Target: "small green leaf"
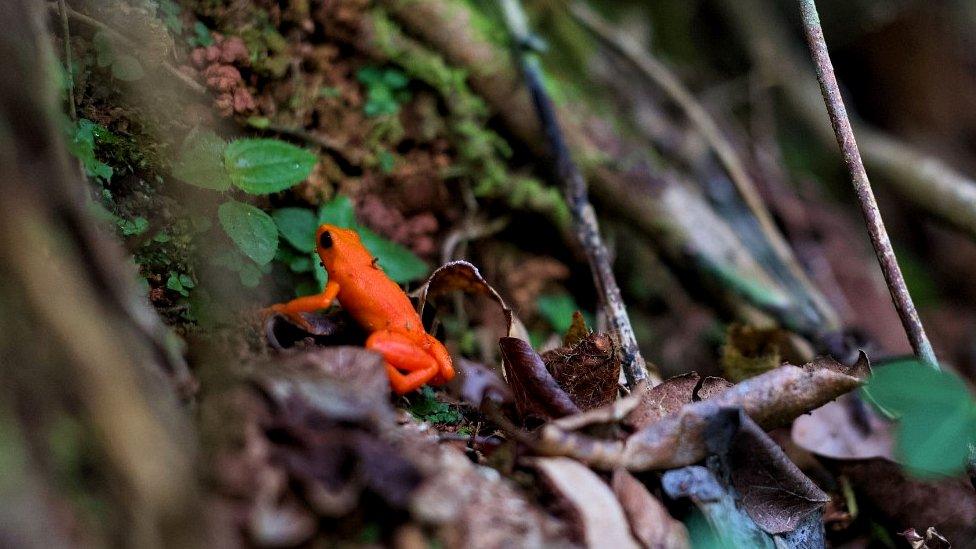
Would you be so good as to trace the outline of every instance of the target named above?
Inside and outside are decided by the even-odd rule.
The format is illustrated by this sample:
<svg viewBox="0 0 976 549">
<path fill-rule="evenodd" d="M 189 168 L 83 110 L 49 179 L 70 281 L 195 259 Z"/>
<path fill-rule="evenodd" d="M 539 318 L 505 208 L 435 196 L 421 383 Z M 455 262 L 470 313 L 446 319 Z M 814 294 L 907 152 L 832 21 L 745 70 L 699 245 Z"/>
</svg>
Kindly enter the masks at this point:
<svg viewBox="0 0 976 549">
<path fill-rule="evenodd" d="M 573 313 L 580 309 L 579 308 L 573 297 L 565 293 L 560 294 L 540 295 L 537 300 L 537 305 L 540 315 L 547 320 L 556 332 L 561 334 L 566 332 L 572 324 Z"/>
<path fill-rule="evenodd" d="M 247 119 L 247 124 L 252 127 L 259 129 L 267 129 L 271 125 L 270 119 L 266 117 L 256 116 L 252 116 Z"/>
<path fill-rule="evenodd" d="M 876 368 L 863 391 L 869 400 L 888 414 L 900 418 L 896 431 L 896 456 L 914 476 L 925 477 L 957 474 L 963 469 L 970 443 L 976 442 L 976 403 L 963 381 L 951 373 L 934 369 L 912 359 L 898 361 Z"/>
<path fill-rule="evenodd" d="M 382 150 L 377 153 L 377 162 L 382 173 L 389 174 L 393 172 L 396 162 L 396 158 L 392 153 L 387 150 Z"/>
<path fill-rule="evenodd" d="M 173 166 L 173 175 L 179 179 L 198 187 L 220 191 L 227 190 L 231 185 L 231 181 L 223 162 L 223 157 L 227 144 L 224 140 L 210 130 L 193 131 L 183 143 L 178 157 Z"/>
<path fill-rule="evenodd" d="M 386 274 L 397 283 L 404 283 L 424 277 L 429 272 L 429 266 L 422 260 L 405 247 L 384 238 L 364 227 L 356 227 L 357 231 L 363 244 L 378 261 Z"/>
<path fill-rule="evenodd" d="M 112 63 L 112 75 L 119 80 L 128 81 L 135 81 L 143 78 L 145 74 L 143 68 L 136 58 L 127 54 L 117 54 Z"/>
<path fill-rule="evenodd" d="M 197 21 L 194 25 L 194 35 L 192 40 L 196 45 L 204 47 L 212 45 L 214 41 L 209 30 L 204 23 Z"/>
<path fill-rule="evenodd" d="M 189 295 L 187 288 L 192 287 L 192 280 L 191 282 L 191 286 L 185 286 L 182 282 L 182 277 L 186 275 L 179 275 L 176 273 L 170 273 L 169 278 L 168 276 L 166 287 L 169 289 L 177 292 L 184 297 L 188 297 Z"/>
<path fill-rule="evenodd" d="M 224 152 L 224 164 L 233 184 L 250 194 L 268 194 L 282 191 L 305 179 L 311 172 L 316 162 L 316 155 L 306 150 L 276 139 L 240 139 L 229 144 Z"/>
<path fill-rule="evenodd" d="M 229 201 L 220 205 L 218 209 L 218 218 L 224 230 L 244 255 L 252 259 L 256 264 L 263 265 L 268 263 L 274 258 L 278 245 L 278 231 L 273 219 L 263 211 L 251 205 L 234 201 Z"/>
<path fill-rule="evenodd" d="M 274 211 L 272 215 L 279 231 L 286 241 L 297 249 L 304 252 L 315 252 L 315 235 L 318 225 L 315 214 L 310 210 L 302 208 L 281 208 Z"/>
<path fill-rule="evenodd" d="M 138 236 L 145 232 L 149 226 L 148 220 L 141 216 L 137 216 L 136 218 L 130 220 L 128 219 L 123 219 L 119 221 L 119 228 L 124 236 Z"/>
<path fill-rule="evenodd" d="M 179 274 L 179 280 L 181 284 L 184 288 L 194 288 L 195 284 L 190 276 L 186 274 Z"/>
<path fill-rule="evenodd" d="M 339 195 L 334 198 L 320 207 L 318 219 L 320 224 L 328 223 L 343 228 L 350 228 L 356 226 L 355 213 L 351 200 L 347 196 Z"/>
<path fill-rule="evenodd" d="M 310 259 L 313 266 L 313 273 L 317 282 L 319 283 L 319 288 L 324 288 L 328 281 L 328 273 L 324 267 L 321 260 L 316 253 L 312 253 Z"/>
</svg>

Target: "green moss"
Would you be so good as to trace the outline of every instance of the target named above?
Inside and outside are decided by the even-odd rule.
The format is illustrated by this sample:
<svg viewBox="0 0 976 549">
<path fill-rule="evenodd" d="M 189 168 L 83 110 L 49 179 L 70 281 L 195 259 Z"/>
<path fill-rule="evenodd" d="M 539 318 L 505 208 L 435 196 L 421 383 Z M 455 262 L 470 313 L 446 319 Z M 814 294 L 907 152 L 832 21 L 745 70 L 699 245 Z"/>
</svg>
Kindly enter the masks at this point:
<svg viewBox="0 0 976 549">
<path fill-rule="evenodd" d="M 448 65 L 442 56 L 404 37 L 398 27 L 381 8 L 372 12 L 376 44 L 393 63 L 401 67 L 408 76 L 431 87 L 443 98 L 448 110 L 447 125 L 458 154 L 457 163 L 444 176 L 464 178 L 471 181 L 476 196 L 505 199 L 514 207 L 525 208 L 542 213 L 561 228 L 568 226 L 569 211 L 558 190 L 546 187 L 535 179 L 515 177 L 509 173 L 505 161 L 512 153 L 507 141 L 486 126 L 490 112 L 483 99 L 471 91 L 467 83 L 468 71 Z M 475 14 L 474 19 L 485 25 L 490 24 Z"/>
</svg>

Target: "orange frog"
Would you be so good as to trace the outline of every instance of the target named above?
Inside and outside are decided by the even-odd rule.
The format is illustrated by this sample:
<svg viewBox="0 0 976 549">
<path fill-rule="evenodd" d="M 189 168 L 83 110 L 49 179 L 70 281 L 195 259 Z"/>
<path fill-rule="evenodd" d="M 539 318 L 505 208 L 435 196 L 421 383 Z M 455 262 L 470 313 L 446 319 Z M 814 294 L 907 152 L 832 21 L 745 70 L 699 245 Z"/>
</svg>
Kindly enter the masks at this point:
<svg viewBox="0 0 976 549">
<path fill-rule="evenodd" d="M 329 308 L 334 299 L 370 334 L 364 346 L 383 355 L 393 390 L 399 394 L 405 394 L 427 383 L 441 384 L 453 378 L 455 374 L 450 356 L 443 344 L 425 331 L 421 320 L 409 298 L 400 287 L 383 272 L 376 260 L 362 244 L 356 231 L 326 224 L 319 227 L 316 234 L 317 251 L 330 277 L 322 293 L 271 306 L 268 310 L 284 315 L 300 326 L 309 326 L 300 314 Z"/>
</svg>

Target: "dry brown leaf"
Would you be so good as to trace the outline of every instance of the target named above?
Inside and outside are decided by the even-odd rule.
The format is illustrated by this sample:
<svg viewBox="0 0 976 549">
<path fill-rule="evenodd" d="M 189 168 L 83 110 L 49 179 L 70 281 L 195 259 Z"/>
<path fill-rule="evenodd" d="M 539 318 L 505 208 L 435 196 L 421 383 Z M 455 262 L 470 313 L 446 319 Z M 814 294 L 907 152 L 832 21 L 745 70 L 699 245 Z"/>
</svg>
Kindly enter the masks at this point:
<svg viewBox="0 0 976 549">
<path fill-rule="evenodd" d="M 808 415 L 801 416 L 794 421 L 791 432 L 793 441 L 802 448 L 816 455 L 837 459 L 863 459 L 879 457 L 893 460 L 893 439 L 891 431 L 891 423 L 883 419 L 866 403 L 855 394 L 844 396 L 813 411 Z"/>
<path fill-rule="evenodd" d="M 546 367 L 561 388 L 567 393 L 580 409 L 589 410 L 612 403 L 616 399 L 620 366 L 612 340 L 608 334 L 600 333 L 592 333 L 585 336 L 572 345 L 560 347 L 543 353 L 542 358 Z"/>
<path fill-rule="evenodd" d="M 621 505 L 607 484 L 588 468 L 574 459 L 558 458 L 536 458 L 531 461 L 532 467 L 538 472 L 541 481 L 553 494 L 557 500 L 556 504 L 562 513 L 566 515 L 566 522 L 575 529 L 573 539 L 588 547 L 623 548 L 634 548 L 639 547 L 630 532 L 630 527 Z"/>
<path fill-rule="evenodd" d="M 522 339 L 506 337 L 499 340 L 506 376 L 515 396 L 515 401 L 520 413 L 524 417 L 539 417 L 545 419 L 557 418 L 577 413 L 581 410 L 570 397 L 559 385 L 546 368 L 541 357 L 532 349 L 531 345 Z"/>
<path fill-rule="evenodd" d="M 929 527 L 926 531 L 925 536 L 919 534 L 916 529 L 912 528 L 898 534 L 906 539 L 913 549 L 951 549 L 951 545 L 948 540 L 944 537 L 933 527 Z"/>
<path fill-rule="evenodd" d="M 772 429 L 786 424 L 798 416 L 818 407 L 859 386 L 862 382 L 857 378 L 835 370 L 844 368 L 831 359 L 821 358 L 801 368 L 787 365 L 742 382 L 707 400 L 684 405 L 680 410 L 664 417 L 632 435 L 624 442 L 600 440 L 566 431 L 551 423 L 542 429 L 536 450 L 547 455 L 572 456 L 596 467 L 607 469 L 624 467 L 632 471 L 680 467 L 694 463 L 707 456 L 710 428 L 728 424 L 722 416 L 730 409 L 741 409 L 763 429 Z"/>
<path fill-rule="evenodd" d="M 724 392 L 733 386 L 734 384 L 720 377 L 708 376 L 702 382 L 695 395 L 698 400 L 707 400 L 715 396 Z"/>
<path fill-rule="evenodd" d="M 823 508 L 831 498 L 805 476 L 778 445 L 747 416 L 743 415 L 736 435 L 731 446 L 729 456 L 732 484 L 741 497 L 741 505 L 760 528 L 771 534 L 780 534 L 793 531 L 812 513 Z"/>
<path fill-rule="evenodd" d="M 644 547 L 659 549 L 685 549 L 690 547 L 688 533 L 684 525 L 669 514 L 663 504 L 649 492 L 645 486 L 625 469 L 614 470 L 611 483 L 612 488 L 628 519 L 632 533 Z"/>
<path fill-rule="evenodd" d="M 509 336 L 529 340 L 528 333 L 501 296 L 487 281 L 481 274 L 477 267 L 467 261 L 460 260 L 446 263 L 434 271 L 420 288 L 411 295 L 419 299 L 418 310 L 422 314 L 427 301 L 458 291 L 472 295 L 482 295 L 490 298 L 498 304 L 505 319 Z"/>
<path fill-rule="evenodd" d="M 413 495 L 410 506 L 412 516 L 422 523 L 434 526 L 438 529 L 438 537 L 446 547 L 464 547 L 487 548 L 567 546 L 566 533 L 561 524 L 531 502 L 509 481 L 493 469 L 476 465 L 463 454 L 454 448 L 441 445 L 430 439 L 424 440 L 409 428 L 397 431 L 404 440 L 402 452 L 425 471 L 426 479 Z"/>
<path fill-rule="evenodd" d="M 670 378 L 651 388 L 647 388 L 646 384 L 639 387 L 634 392 L 640 391 L 641 397 L 639 406 L 626 418 L 625 423 L 634 429 L 639 430 L 659 420 L 663 417 L 680 409 L 683 405 L 692 402 L 695 389 L 698 385 L 700 378 L 696 371 Z"/>
</svg>

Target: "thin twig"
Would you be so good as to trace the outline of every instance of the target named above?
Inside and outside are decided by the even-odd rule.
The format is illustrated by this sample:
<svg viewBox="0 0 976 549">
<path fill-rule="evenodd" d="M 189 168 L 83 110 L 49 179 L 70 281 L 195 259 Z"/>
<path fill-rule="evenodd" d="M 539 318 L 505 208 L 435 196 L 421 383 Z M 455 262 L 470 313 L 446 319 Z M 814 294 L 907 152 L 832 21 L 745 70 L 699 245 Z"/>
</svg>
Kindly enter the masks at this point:
<svg viewBox="0 0 976 549">
<path fill-rule="evenodd" d="M 535 109 L 546 135 L 555 165 L 556 175 L 563 184 L 566 199 L 573 217 L 574 232 L 587 257 L 594 279 L 596 287 L 607 310 L 613 336 L 618 342 L 622 368 L 631 387 L 648 378 L 647 367 L 638 347 L 634 332 L 613 273 L 610 257 L 601 237 L 595 212 L 589 201 L 585 180 L 574 161 L 561 132 L 552 102 L 544 90 L 537 59 L 527 53 L 526 48 L 535 41 L 530 32 L 519 0 L 504 0 L 503 6 L 508 26 L 516 47 L 520 49 L 518 57 L 526 84 L 532 96 Z"/>
<path fill-rule="evenodd" d="M 65 72 L 67 80 L 68 88 L 69 114 L 72 121 L 77 120 L 77 112 L 74 95 L 75 93 L 73 76 L 72 71 L 72 53 L 70 41 L 70 34 L 67 11 L 68 9 L 65 0 L 58 0 L 58 5 L 62 30 L 64 45 L 65 64 L 66 68 Z"/>
<path fill-rule="evenodd" d="M 69 19 L 106 33 L 111 39 L 119 42 L 129 51 L 134 53 L 142 51 L 143 47 L 111 27 L 89 16 L 74 10 L 68 6 L 64 6 Z M 167 72 L 178 80 L 188 89 L 201 96 L 206 95 L 207 91 L 205 87 L 167 62 L 162 61 L 158 63 Z M 48 10 L 61 12 L 58 2 L 48 2 Z"/>
<path fill-rule="evenodd" d="M 935 368 L 939 368 L 934 352 L 924 330 L 900 269 L 865 170 L 833 69 L 814 0 L 798 0 L 805 34 L 815 66 L 822 93 L 836 137 L 851 177 L 852 183 L 873 245 L 896 309 L 917 358 Z"/>
<path fill-rule="evenodd" d="M 976 180 L 956 170 L 944 161 L 861 121 L 854 121 L 864 161 L 876 176 L 881 176 L 893 191 L 906 200 L 976 239 Z M 801 68 L 804 64 L 790 37 L 784 30 L 787 26 L 777 12 L 777 2 L 751 0 L 725 0 L 719 3 L 729 21 L 746 44 L 749 53 L 763 77 L 780 87 L 787 95 L 786 104 L 826 143 L 835 140 L 829 124 L 823 123 L 820 97 L 816 80 Z"/>
<path fill-rule="evenodd" d="M 784 284 L 793 287 L 798 299 L 809 302 L 818 313 L 822 325 L 833 327 L 838 325 L 839 321 L 836 314 L 799 264 L 762 200 L 753 181 L 735 150 L 712 117 L 670 69 L 613 28 L 593 10 L 583 3 L 575 2 L 570 5 L 570 13 L 579 24 L 632 65 L 674 101 L 698 130 L 721 163 L 749 211 L 756 220 L 763 235 L 776 256 L 785 267 L 791 280 L 783 280 Z"/>
</svg>

